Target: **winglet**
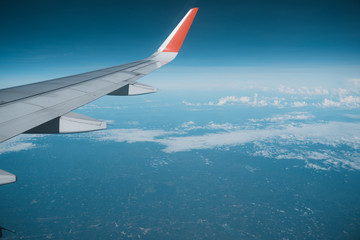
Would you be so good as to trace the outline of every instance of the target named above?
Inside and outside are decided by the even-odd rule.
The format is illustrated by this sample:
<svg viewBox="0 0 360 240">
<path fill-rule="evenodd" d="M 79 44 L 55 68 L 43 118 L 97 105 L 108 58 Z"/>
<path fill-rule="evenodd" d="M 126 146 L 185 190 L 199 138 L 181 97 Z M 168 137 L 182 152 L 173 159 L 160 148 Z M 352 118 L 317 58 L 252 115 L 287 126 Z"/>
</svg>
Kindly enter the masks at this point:
<svg viewBox="0 0 360 240">
<path fill-rule="evenodd" d="M 171 52 L 178 53 L 188 32 L 198 10 L 198 8 L 193 8 L 188 11 L 188 12 L 168 37 L 163 43 L 160 47 L 157 52 Z"/>
</svg>

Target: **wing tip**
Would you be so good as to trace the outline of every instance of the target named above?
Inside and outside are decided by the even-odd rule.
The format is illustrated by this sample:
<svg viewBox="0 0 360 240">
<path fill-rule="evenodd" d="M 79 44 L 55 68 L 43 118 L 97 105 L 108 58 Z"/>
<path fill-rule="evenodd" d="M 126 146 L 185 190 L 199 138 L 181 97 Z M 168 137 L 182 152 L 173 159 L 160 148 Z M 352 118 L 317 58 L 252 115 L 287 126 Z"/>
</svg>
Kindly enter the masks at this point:
<svg viewBox="0 0 360 240">
<path fill-rule="evenodd" d="M 180 22 L 169 36 L 161 46 L 158 50 L 160 52 L 171 52 L 178 53 L 180 50 L 184 40 L 190 28 L 199 8 L 195 7 L 190 9 L 185 16 Z"/>
</svg>

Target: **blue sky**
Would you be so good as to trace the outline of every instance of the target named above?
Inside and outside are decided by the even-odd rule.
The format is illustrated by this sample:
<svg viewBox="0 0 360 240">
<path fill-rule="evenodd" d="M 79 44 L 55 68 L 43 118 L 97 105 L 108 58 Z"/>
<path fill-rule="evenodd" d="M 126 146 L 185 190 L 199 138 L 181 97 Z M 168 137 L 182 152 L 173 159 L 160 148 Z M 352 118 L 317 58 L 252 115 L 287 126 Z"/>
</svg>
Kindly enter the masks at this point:
<svg viewBox="0 0 360 240">
<path fill-rule="evenodd" d="M 231 76 L 256 73 L 264 82 L 298 84 L 297 76 L 306 73 L 308 77 L 300 79 L 306 84 L 315 84 L 319 76 L 328 76 L 330 84 L 337 84 L 342 81 L 359 77 L 360 53 L 360 3 L 356 1 L 249 1 L 89 1 L 6 1 L 0 2 L 0 28 L 2 35 L 0 42 L 0 82 L 3 87 L 53 78 L 119 64 L 147 57 L 156 50 L 190 7 L 200 7 L 200 9 L 181 52 L 176 61 L 167 67 L 165 78 L 174 77 L 171 69 L 201 67 L 212 71 L 212 77 L 224 77 L 229 71 Z M 275 74 L 268 78 L 267 69 L 276 69 L 283 79 Z M 184 79 L 193 78 L 187 71 L 183 71 Z M 196 82 L 206 81 L 206 77 L 197 77 Z M 214 68 L 229 68 L 224 71 L 218 71 Z M 235 82 L 243 79 L 232 77 Z"/>
</svg>

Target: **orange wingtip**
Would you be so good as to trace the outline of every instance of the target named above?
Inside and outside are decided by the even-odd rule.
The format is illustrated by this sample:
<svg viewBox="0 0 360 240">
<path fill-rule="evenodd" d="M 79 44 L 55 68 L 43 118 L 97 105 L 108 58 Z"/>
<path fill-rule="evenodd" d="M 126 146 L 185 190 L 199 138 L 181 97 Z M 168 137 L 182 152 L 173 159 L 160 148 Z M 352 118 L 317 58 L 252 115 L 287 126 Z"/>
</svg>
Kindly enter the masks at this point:
<svg viewBox="0 0 360 240">
<path fill-rule="evenodd" d="M 167 45 L 162 51 L 165 52 L 179 52 L 179 51 L 188 32 L 195 16 L 197 14 L 198 8 L 192 8 L 188 14 L 186 18 L 173 37 Z"/>
</svg>

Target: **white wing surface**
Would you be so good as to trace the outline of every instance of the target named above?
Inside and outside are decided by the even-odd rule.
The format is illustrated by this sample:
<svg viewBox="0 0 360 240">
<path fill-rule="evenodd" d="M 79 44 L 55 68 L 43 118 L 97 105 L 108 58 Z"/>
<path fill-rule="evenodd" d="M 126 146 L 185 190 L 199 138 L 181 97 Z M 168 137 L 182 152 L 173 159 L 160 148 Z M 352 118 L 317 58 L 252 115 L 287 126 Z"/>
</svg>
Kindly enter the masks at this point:
<svg viewBox="0 0 360 240">
<path fill-rule="evenodd" d="M 184 17 L 157 51 L 151 56 L 145 59 L 125 64 L 86 73 L 50 80 L 42 82 L 4 89 L 0 90 L 0 143 L 22 133 L 63 133 L 82 132 L 98 130 L 106 128 L 106 123 L 86 116 L 70 112 L 75 109 L 99 98 L 105 95 L 135 95 L 156 92 L 156 88 L 135 82 L 140 78 L 163 66 L 173 60 L 177 55 L 179 51 L 197 12 L 198 8 L 192 8 Z M 0 171 L 0 185 L 16 181 L 16 177 L 13 175 L 4 171 Z"/>
</svg>

